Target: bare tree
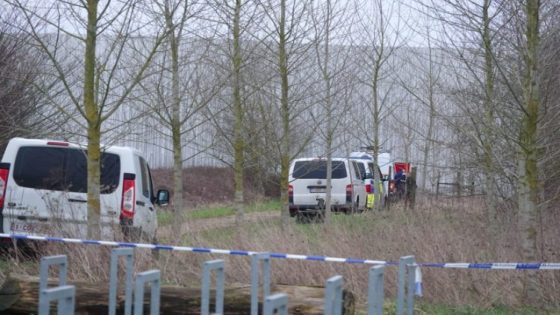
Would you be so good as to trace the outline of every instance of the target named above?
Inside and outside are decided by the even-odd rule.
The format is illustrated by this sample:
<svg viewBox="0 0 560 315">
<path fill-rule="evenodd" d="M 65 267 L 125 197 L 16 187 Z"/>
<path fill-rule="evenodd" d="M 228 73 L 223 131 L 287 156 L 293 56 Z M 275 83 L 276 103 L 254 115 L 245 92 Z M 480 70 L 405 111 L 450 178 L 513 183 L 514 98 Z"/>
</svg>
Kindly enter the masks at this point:
<svg viewBox="0 0 560 315">
<path fill-rule="evenodd" d="M 486 197 L 487 216 L 490 223 L 495 222 L 496 212 L 496 175 L 498 166 L 495 160 L 496 118 L 497 106 L 499 105 L 495 100 L 496 60 L 497 56 L 495 51 L 500 29 L 499 18 L 502 13 L 503 5 L 498 1 L 486 0 L 466 2 L 459 0 L 447 0 L 433 1 L 426 11 L 430 18 L 441 21 L 446 26 L 444 29 L 445 41 L 441 44 L 453 49 L 452 59 L 460 61 L 470 76 L 469 80 L 475 82 L 479 89 L 475 94 L 479 99 L 466 98 L 472 102 L 458 105 L 463 107 L 477 126 L 476 133 L 467 133 L 474 137 L 476 150 L 480 152 L 480 158 L 483 168 Z M 477 107 L 476 111 L 471 111 L 470 107 Z M 462 80 L 468 79 L 463 76 Z"/>
<path fill-rule="evenodd" d="M 139 10 L 137 2 L 119 3 L 107 2 L 100 7 L 98 0 L 75 3 L 53 1 L 37 3 L 18 0 L 6 0 L 12 7 L 18 9 L 24 15 L 29 31 L 29 35 L 46 55 L 53 70 L 52 77 L 62 83 L 61 93 L 67 102 L 71 104 L 72 112 L 62 106 L 58 109 L 70 120 L 87 131 L 87 167 L 88 181 L 87 206 L 88 237 L 97 238 L 100 233 L 100 167 L 102 124 L 126 101 L 134 89 L 145 76 L 145 72 L 164 38 L 161 33 L 154 34 L 153 39 L 143 44 L 143 52 L 134 56 L 127 55 L 132 36 L 140 34 L 144 30 L 153 25 L 135 17 Z M 76 60 L 83 70 L 80 74 L 75 71 L 75 65 L 68 66 L 68 59 Z M 100 35 L 103 40 L 103 53 L 98 52 Z M 54 98 L 52 91 L 44 91 L 50 99 Z M 118 71 L 126 66 L 128 71 Z"/>
<path fill-rule="evenodd" d="M 539 150 L 537 129 L 539 122 L 539 115 L 541 104 L 541 98 L 539 94 L 539 72 L 540 68 L 539 55 L 540 44 L 539 29 L 539 23 L 541 4 L 539 0 L 526 0 L 524 9 L 526 21 L 525 28 L 525 48 L 522 52 L 524 63 L 523 88 L 523 98 L 521 122 L 519 134 L 519 142 L 520 148 L 518 164 L 519 188 L 519 217 L 521 242 L 524 258 L 528 261 L 537 261 L 537 216 L 539 204 L 539 181 L 537 164 L 539 159 Z M 538 279 L 534 271 L 526 277 L 526 297 L 531 304 L 536 305 L 539 299 Z"/>
<path fill-rule="evenodd" d="M 0 12 L 0 106 L 3 114 L 0 118 L 0 152 L 4 149 L 9 139 L 18 136 L 36 136 L 45 134 L 52 130 L 50 123 L 55 122 L 55 111 L 49 109 L 36 86 L 40 84 L 45 56 L 38 51 L 34 49 L 29 37 L 21 30 L 25 24 L 14 9 L 8 7 Z"/>
<path fill-rule="evenodd" d="M 219 80 L 212 76 L 211 67 L 207 64 L 210 42 L 194 36 L 197 28 L 201 28 L 201 19 L 205 18 L 204 3 L 185 1 L 164 0 L 153 2 L 155 9 L 154 13 L 163 16 L 167 35 L 166 50 L 160 54 L 149 69 L 155 74 L 150 78 L 140 83 L 144 91 L 137 99 L 141 103 L 145 104 L 148 109 L 147 113 L 155 125 L 151 127 L 160 135 L 157 145 L 173 153 L 173 203 L 176 213 L 176 224 L 181 225 L 184 221 L 184 185 L 183 166 L 186 159 L 184 151 L 184 146 L 196 144 L 196 140 L 187 136 L 208 120 L 200 119 L 201 113 L 207 106 L 218 92 L 221 85 Z M 170 139 L 171 148 L 167 147 L 161 143 L 161 138 Z"/>
<path fill-rule="evenodd" d="M 306 96 L 298 95 L 297 90 L 293 83 L 290 83 L 290 79 L 295 80 L 296 70 L 299 71 L 298 75 L 302 76 L 307 74 L 301 67 L 313 45 L 305 42 L 309 34 L 311 21 L 309 13 L 310 7 L 310 1 L 282 0 L 278 1 L 262 0 L 261 4 L 269 26 L 265 28 L 266 40 L 262 42 L 266 45 L 267 55 L 276 59 L 274 69 L 279 81 L 279 88 L 273 87 L 272 95 L 278 99 L 279 107 L 278 115 L 280 122 L 278 137 L 278 154 L 280 162 L 280 185 L 282 206 L 282 220 L 284 227 L 289 221 L 289 209 L 287 188 L 289 184 L 289 170 L 291 159 L 300 152 L 311 139 L 305 131 L 299 133 L 294 123 L 300 116 L 303 107 L 310 107 L 302 104 Z M 306 82 L 299 86 L 300 92 L 311 83 Z M 300 142 L 294 141 L 293 136 L 297 134 Z M 279 90 L 279 97 L 275 96 Z M 272 84 L 277 84 L 273 80 Z"/>
<path fill-rule="evenodd" d="M 328 0 L 311 10 L 313 20 L 314 32 L 315 53 L 318 67 L 323 85 L 320 91 L 319 104 L 324 114 L 313 121 L 324 128 L 318 128 L 319 135 L 324 139 L 327 168 L 325 208 L 325 224 L 330 224 L 332 177 L 332 157 L 335 147 L 336 134 L 343 131 L 345 116 L 349 111 L 350 102 L 344 102 L 340 94 L 342 89 L 352 89 L 352 84 L 348 77 L 349 59 L 352 48 L 348 40 L 350 31 L 351 20 L 348 2 Z"/>
<path fill-rule="evenodd" d="M 374 165 L 378 165 L 378 156 L 382 148 L 381 125 L 391 114 L 394 109 L 390 106 L 389 97 L 394 83 L 392 77 L 393 70 L 391 62 L 398 48 L 402 45 L 403 37 L 400 24 L 400 4 L 394 1 L 386 8 L 386 2 L 381 0 L 363 2 L 358 8 L 359 22 L 359 36 L 365 43 L 361 52 L 359 61 L 364 69 L 364 76 L 360 82 L 369 89 L 365 98 L 371 121 L 371 129 L 367 128 L 366 132 L 368 141 L 368 145 L 373 153 Z M 378 188 L 380 179 L 376 171 L 374 174 L 374 186 Z M 379 189 L 375 189 L 375 200 L 381 200 L 381 194 Z M 380 202 L 376 202 L 376 208 L 379 209 Z"/>
</svg>

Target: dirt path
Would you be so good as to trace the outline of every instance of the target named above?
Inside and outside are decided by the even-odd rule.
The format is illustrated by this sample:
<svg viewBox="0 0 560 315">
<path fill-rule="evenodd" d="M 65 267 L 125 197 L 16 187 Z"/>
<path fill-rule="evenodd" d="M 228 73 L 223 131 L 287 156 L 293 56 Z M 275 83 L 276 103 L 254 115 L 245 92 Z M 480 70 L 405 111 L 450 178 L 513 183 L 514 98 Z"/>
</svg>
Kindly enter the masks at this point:
<svg viewBox="0 0 560 315">
<path fill-rule="evenodd" d="M 191 232 L 198 232 L 211 229 L 222 228 L 235 225 L 235 215 L 230 216 L 226 216 L 214 218 L 202 219 L 192 219 L 182 225 L 180 230 L 180 234 Z M 280 217 L 280 213 L 277 211 L 268 211 L 266 212 L 258 212 L 246 213 L 244 216 L 244 222 L 256 222 L 267 221 L 271 219 Z M 170 236 L 172 233 L 176 235 L 176 231 L 173 232 L 172 225 L 166 225 L 168 226 L 159 227 L 158 232 L 158 236 L 163 237 Z"/>
</svg>

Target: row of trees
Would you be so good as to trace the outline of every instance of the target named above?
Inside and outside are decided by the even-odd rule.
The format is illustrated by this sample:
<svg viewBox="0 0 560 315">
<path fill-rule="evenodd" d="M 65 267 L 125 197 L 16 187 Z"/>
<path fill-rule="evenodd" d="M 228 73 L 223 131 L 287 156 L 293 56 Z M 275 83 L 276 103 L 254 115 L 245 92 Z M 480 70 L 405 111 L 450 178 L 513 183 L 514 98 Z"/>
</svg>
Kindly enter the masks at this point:
<svg viewBox="0 0 560 315">
<path fill-rule="evenodd" d="M 17 135 L 61 137 L 88 143 L 88 214 L 91 238 L 98 234 L 99 210 L 99 161 L 102 139 L 106 143 L 142 144 L 148 155 L 159 150 L 170 152 L 174 174 L 174 205 L 178 210 L 184 208 L 182 169 L 187 160 L 205 154 L 234 168 L 235 200 L 238 220 L 243 220 L 244 173 L 264 181 L 268 173 L 278 175 L 283 203 L 283 223 L 288 223 L 287 198 L 289 161 L 299 155 L 345 155 L 361 146 L 371 147 L 375 153 L 390 149 L 395 158 L 409 160 L 420 167 L 419 186 L 429 191 L 440 172 L 458 173 L 484 188 L 489 226 L 497 230 L 497 203 L 516 196 L 525 260 L 537 261 L 538 214 L 559 195 L 556 182 L 560 149 L 556 135 L 560 113 L 557 97 L 559 36 L 558 1 L 440 0 L 410 2 L 405 6 L 393 1 L 232 0 L 84 1 L 50 1 L 2 0 L 0 39 L 0 73 L 5 79 L 0 84 L 0 105 L 19 120 L 4 120 L 0 128 L 4 139 Z M 529 284 L 528 291 L 535 292 L 535 284 Z"/>
</svg>

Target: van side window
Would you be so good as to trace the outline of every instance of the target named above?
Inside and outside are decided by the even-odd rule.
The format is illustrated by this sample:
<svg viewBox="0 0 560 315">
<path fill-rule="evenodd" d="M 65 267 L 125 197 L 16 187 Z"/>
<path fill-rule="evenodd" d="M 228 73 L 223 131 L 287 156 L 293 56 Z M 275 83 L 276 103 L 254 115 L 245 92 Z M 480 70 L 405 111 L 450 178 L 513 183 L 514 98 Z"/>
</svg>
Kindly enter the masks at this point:
<svg viewBox="0 0 560 315">
<path fill-rule="evenodd" d="M 368 163 L 368 166 L 369 174 L 371 174 L 371 178 L 373 178 L 374 172 L 374 168 L 375 170 L 373 163 Z"/>
<path fill-rule="evenodd" d="M 360 171 L 360 167 L 359 169 L 358 163 L 353 161 L 352 164 L 353 164 L 354 172 L 354 178 L 357 179 L 361 179 L 362 177 Z"/>
<path fill-rule="evenodd" d="M 141 157 L 139 157 L 141 175 L 142 187 L 142 195 L 147 198 L 151 198 L 149 178 L 149 170 L 146 161 Z"/>
</svg>

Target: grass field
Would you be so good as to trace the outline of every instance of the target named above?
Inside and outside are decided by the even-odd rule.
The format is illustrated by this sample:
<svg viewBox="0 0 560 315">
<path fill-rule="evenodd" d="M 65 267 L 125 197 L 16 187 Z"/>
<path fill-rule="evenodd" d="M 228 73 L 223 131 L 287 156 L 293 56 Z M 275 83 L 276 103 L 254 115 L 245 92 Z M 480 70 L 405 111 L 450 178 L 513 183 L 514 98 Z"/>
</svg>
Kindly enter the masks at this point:
<svg viewBox="0 0 560 315">
<path fill-rule="evenodd" d="M 187 219 L 204 219 L 217 218 L 235 215 L 235 210 L 232 204 L 215 204 L 213 205 L 207 205 L 186 211 L 186 215 Z M 270 200 L 255 202 L 245 206 L 245 212 L 247 213 L 274 211 L 280 211 L 281 203 L 275 199 Z M 159 226 L 165 226 L 171 224 L 173 221 L 174 215 L 172 211 L 160 210 L 158 213 L 158 222 Z"/>
<path fill-rule="evenodd" d="M 329 226 L 322 224 L 297 224 L 293 219 L 288 226 L 282 226 L 278 211 L 280 204 L 276 201 L 258 202 L 247 207 L 247 213 L 258 212 L 272 214 L 255 221 L 248 221 L 237 226 L 230 219 L 233 214 L 231 206 L 212 205 L 187 212 L 189 224 L 198 225 L 209 220 L 229 219 L 230 225 L 192 231 L 182 234 L 173 233 L 159 241 L 164 244 L 300 254 L 396 261 L 403 255 L 415 255 L 418 262 L 517 262 L 521 256 L 521 250 L 516 239 L 516 213 L 503 212 L 497 231 L 487 226 L 479 199 L 457 201 L 422 201 L 414 211 L 397 206 L 389 210 L 350 216 L 334 215 Z M 485 315 L 520 314 L 560 314 L 560 272 L 546 271 L 538 273 L 542 289 L 542 306 L 535 310 L 527 309 L 521 299 L 524 278 L 528 273 L 521 271 L 489 270 L 470 270 L 423 268 L 424 296 L 417 299 L 415 314 L 481 314 Z M 286 260 L 272 260 L 273 282 L 280 284 L 322 286 L 328 277 L 338 274 L 343 275 L 346 288 L 355 293 L 359 314 L 365 314 L 367 293 L 367 278 L 369 266 L 350 264 Z M 155 261 L 149 252 L 138 250 L 137 269 L 160 268 L 165 283 L 188 285 L 200 277 L 202 262 L 212 259 L 225 259 L 227 283 L 248 283 L 250 270 L 248 257 L 168 252 L 160 252 L 159 260 Z M 107 278 L 105 264 L 109 251 L 95 247 L 53 244 L 48 246 L 47 251 L 53 253 L 67 252 L 72 261 L 69 273 L 72 278 L 102 281 Z M 560 240 L 554 213 L 543 213 L 541 252 L 542 261 L 559 262 Z M 397 275 L 394 267 L 387 267 L 385 280 L 386 314 L 393 314 Z M 38 272 L 24 264 L 11 265 L 11 270 L 26 273 Z M 170 224 L 173 218 L 168 211 L 159 213 L 160 225 Z"/>
<path fill-rule="evenodd" d="M 479 200 L 445 201 L 421 204 L 413 211 L 396 207 L 388 211 L 350 216 L 334 214 L 330 227 L 323 224 L 292 224 L 283 228 L 279 217 L 260 222 L 247 223 L 237 227 L 229 226 L 200 231 L 184 235 L 180 241 L 184 245 L 246 250 L 279 252 L 308 255 L 321 255 L 396 261 L 402 256 L 412 254 L 421 262 L 511 262 L 520 260 L 521 254 L 516 241 L 516 220 L 514 214 L 503 217 L 498 231 L 492 231 L 486 226 Z M 423 268 L 424 296 L 418 300 L 418 314 L 560 314 L 560 292 L 544 288 L 557 288 L 560 281 L 560 273 L 551 271 L 544 271 L 538 275 L 543 286 L 544 310 L 534 311 L 525 308 L 520 298 L 523 291 L 523 278 L 527 274 L 521 271 L 460 270 Z M 274 275 L 275 282 L 293 284 L 322 285 L 325 279 L 335 274 L 342 274 L 345 278 L 346 287 L 357 293 L 358 300 L 364 309 L 367 289 L 367 266 L 312 262 L 275 260 L 273 268 L 278 271 Z M 558 236 L 552 219 L 543 225 L 543 261 L 558 261 L 554 253 L 559 252 Z M 228 258 L 229 267 L 228 278 L 238 282 L 246 281 L 247 273 L 246 262 L 239 258 Z M 396 271 L 389 266 L 386 281 L 386 295 L 391 301 L 395 295 Z"/>
</svg>

